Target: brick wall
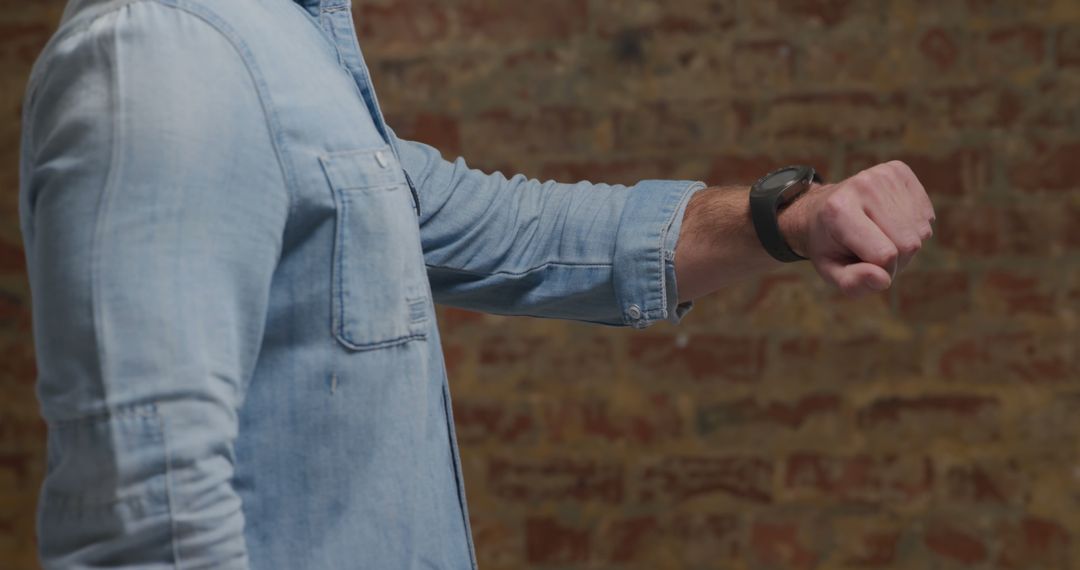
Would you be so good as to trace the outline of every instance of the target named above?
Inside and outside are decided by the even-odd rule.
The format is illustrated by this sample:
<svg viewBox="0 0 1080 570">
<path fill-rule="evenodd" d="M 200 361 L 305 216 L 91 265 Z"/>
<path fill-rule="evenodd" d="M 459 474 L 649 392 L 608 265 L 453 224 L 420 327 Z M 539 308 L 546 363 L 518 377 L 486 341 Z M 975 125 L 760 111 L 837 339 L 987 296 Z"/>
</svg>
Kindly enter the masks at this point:
<svg viewBox="0 0 1080 570">
<path fill-rule="evenodd" d="M 364 0 L 356 3 L 357 24 L 386 113 L 400 135 L 427 141 L 480 167 L 546 177 L 627 182 L 646 177 L 697 178 L 714 183 L 747 182 L 779 163 L 809 161 L 835 180 L 883 159 L 905 158 L 923 179 L 938 207 L 937 237 L 890 292 L 855 302 L 841 300 L 803 266 L 749 281 L 700 301 L 683 326 L 631 331 L 443 310 L 441 316 L 478 554 L 484 570 L 528 568 L 733 568 L 737 569 L 888 568 L 1080 569 L 1080 186 L 1069 170 L 1080 157 L 1080 3 L 1074 0 L 620 0 Z M 36 418 L 27 290 L 17 228 L 16 185 L 19 101 L 29 64 L 59 16 L 60 2 L 0 0 L 0 378 L 0 567 L 32 568 L 33 498 L 43 470 L 43 427 Z"/>
</svg>

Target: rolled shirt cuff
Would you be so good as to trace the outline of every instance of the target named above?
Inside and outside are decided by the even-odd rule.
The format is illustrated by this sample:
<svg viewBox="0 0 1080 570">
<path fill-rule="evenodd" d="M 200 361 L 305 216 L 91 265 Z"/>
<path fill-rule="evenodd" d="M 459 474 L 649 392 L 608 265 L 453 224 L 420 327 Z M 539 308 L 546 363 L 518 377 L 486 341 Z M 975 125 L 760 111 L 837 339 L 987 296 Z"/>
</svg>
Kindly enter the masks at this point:
<svg viewBox="0 0 1080 570">
<path fill-rule="evenodd" d="M 637 328 L 644 328 L 659 320 L 666 320 L 676 325 L 692 308 L 693 302 L 679 304 L 674 264 L 674 254 L 687 204 L 692 195 L 707 186 L 701 181 L 683 181 L 646 180 L 632 186 L 619 223 L 614 260 L 616 298 L 622 313 L 623 324 Z"/>
</svg>

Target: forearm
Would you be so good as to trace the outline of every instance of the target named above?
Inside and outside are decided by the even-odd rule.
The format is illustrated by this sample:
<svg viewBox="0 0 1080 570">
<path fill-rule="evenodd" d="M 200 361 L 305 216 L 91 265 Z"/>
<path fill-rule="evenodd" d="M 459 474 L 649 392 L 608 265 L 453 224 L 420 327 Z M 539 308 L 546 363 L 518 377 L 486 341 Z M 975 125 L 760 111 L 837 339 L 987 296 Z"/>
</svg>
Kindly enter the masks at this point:
<svg viewBox="0 0 1080 570">
<path fill-rule="evenodd" d="M 749 210 L 749 188 L 744 186 L 709 187 L 694 195 L 687 206 L 675 254 L 675 269 L 680 303 L 689 301 L 741 280 L 775 269 L 783 265 L 768 254 L 759 241 L 752 223 Z M 782 231 L 795 251 L 802 253 L 806 247 L 798 237 L 806 233 L 796 227 L 803 218 L 797 214 L 802 205 L 797 201 L 780 213 L 779 220 Z M 817 192 L 820 187 L 816 185 L 808 193 Z"/>
</svg>

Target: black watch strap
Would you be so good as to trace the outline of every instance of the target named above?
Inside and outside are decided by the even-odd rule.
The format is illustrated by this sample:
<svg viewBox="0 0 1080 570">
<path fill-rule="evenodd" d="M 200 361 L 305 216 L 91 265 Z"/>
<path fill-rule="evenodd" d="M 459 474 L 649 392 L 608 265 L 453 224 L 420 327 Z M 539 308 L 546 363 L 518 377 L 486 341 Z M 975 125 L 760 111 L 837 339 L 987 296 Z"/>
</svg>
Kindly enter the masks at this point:
<svg viewBox="0 0 1080 570">
<path fill-rule="evenodd" d="M 821 178 L 811 166 L 788 166 L 770 173 L 760 179 L 750 189 L 750 211 L 753 224 L 759 240 L 766 251 L 777 260 L 788 263 L 807 259 L 793 250 L 783 236 L 778 223 L 778 212 L 807 190 L 813 182 L 822 182 Z"/>
</svg>

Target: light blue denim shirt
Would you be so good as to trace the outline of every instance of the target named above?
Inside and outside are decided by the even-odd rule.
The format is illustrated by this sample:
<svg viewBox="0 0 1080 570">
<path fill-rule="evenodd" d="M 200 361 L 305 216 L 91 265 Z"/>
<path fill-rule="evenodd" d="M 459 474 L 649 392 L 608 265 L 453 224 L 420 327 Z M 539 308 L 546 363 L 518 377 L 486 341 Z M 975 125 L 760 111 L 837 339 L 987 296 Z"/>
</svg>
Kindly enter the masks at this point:
<svg viewBox="0 0 1080 570">
<path fill-rule="evenodd" d="M 632 186 L 543 182 L 470 170 L 463 161 L 445 162 L 432 147 L 397 139 L 383 119 L 357 42 L 347 0 L 74 0 L 34 69 L 27 93 L 21 165 L 20 213 L 32 287 L 41 410 L 48 424 L 48 468 L 40 499 L 38 548 L 48 568 L 466 569 L 476 567 L 433 301 L 481 311 L 641 327 L 662 319 L 677 321 L 690 305 L 677 306 L 672 258 L 683 209 L 700 182 L 646 181 Z"/>
</svg>

